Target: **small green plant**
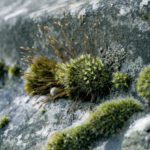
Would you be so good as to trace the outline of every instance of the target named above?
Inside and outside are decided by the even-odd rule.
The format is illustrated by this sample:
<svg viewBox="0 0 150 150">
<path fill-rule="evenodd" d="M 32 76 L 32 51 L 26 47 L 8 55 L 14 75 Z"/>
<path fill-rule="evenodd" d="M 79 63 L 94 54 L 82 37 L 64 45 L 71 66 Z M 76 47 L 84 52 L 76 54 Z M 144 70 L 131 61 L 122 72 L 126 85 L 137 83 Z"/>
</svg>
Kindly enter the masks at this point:
<svg viewBox="0 0 150 150">
<path fill-rule="evenodd" d="M 3 128 L 7 125 L 9 125 L 7 124 L 11 121 L 10 120 L 8 116 L 3 116 L 0 120 L 0 129 Z"/>
<path fill-rule="evenodd" d="M 131 98 L 125 98 L 127 99 L 113 100 L 109 102 L 106 102 L 102 104 L 93 112 L 91 114 L 88 120 L 83 124 L 74 128 L 64 130 L 53 134 L 48 143 L 46 150 L 88 150 L 91 144 L 95 142 L 98 138 L 102 138 L 111 136 L 115 134 L 121 130 L 125 123 L 133 114 L 142 110 L 142 105 L 138 102 L 135 100 Z"/>
<path fill-rule="evenodd" d="M 129 75 L 125 73 L 117 72 L 115 73 L 113 73 L 112 85 L 113 89 L 120 90 L 124 90 L 129 88 L 130 83 L 131 79 Z"/>
<path fill-rule="evenodd" d="M 136 88 L 139 95 L 143 97 L 144 98 L 149 102 L 150 102 L 150 66 L 145 67 L 142 71 L 141 71 L 137 80 Z"/>
<path fill-rule="evenodd" d="M 25 74 L 24 77 L 26 81 L 25 86 L 25 90 L 28 94 L 32 96 L 35 95 L 44 95 L 49 94 L 50 90 L 50 88 L 59 86 L 58 85 L 57 82 L 55 79 L 55 74 L 57 67 L 57 63 L 55 61 L 51 60 L 50 61 L 47 57 L 41 56 L 40 57 L 33 59 L 33 62 Z"/>
<path fill-rule="evenodd" d="M 89 96 L 94 98 L 105 93 L 108 89 L 110 80 L 110 77 L 108 72 L 105 67 L 100 58 L 91 56 L 92 55 L 87 54 L 86 55 L 82 55 L 79 57 L 75 59 L 71 59 L 69 63 L 59 65 L 61 66 L 58 72 L 57 73 L 58 79 L 65 87 L 68 92 L 69 90 L 69 95 L 73 97 L 80 97 L 84 98 Z"/>
<path fill-rule="evenodd" d="M 11 77 L 14 76 L 18 77 L 19 76 L 21 72 L 21 68 L 19 66 L 15 65 L 13 66 L 8 68 L 8 73 Z"/>
</svg>

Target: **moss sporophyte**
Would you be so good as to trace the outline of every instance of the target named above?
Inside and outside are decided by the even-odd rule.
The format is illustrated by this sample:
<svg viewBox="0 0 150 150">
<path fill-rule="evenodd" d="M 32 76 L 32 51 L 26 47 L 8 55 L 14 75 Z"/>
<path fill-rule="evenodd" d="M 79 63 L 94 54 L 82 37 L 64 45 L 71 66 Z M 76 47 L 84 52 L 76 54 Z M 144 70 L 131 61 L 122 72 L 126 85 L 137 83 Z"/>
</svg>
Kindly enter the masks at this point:
<svg viewBox="0 0 150 150">
<path fill-rule="evenodd" d="M 35 59 L 24 76 L 25 80 L 26 80 L 25 85 L 25 91 L 30 95 L 44 95 L 49 94 L 50 90 L 51 89 L 55 87 L 56 88 L 60 88 L 60 87 L 64 89 L 66 95 L 71 97 L 73 99 L 85 98 L 87 97 L 91 99 L 95 99 L 95 97 L 108 93 L 110 84 L 111 83 L 110 78 L 110 74 L 107 70 L 101 59 L 99 57 L 95 57 L 88 54 L 86 54 L 78 57 L 74 59 L 72 59 L 67 63 L 57 63 L 54 61 L 42 56 Z"/>
<path fill-rule="evenodd" d="M 55 74 L 57 67 L 57 63 L 55 61 L 47 59 L 49 58 L 42 56 L 41 57 L 35 58 L 33 61 L 33 62 L 26 73 L 25 73 L 24 77 L 26 81 L 25 84 L 25 90 L 28 94 L 32 96 L 33 95 L 44 95 L 49 94 L 50 90 L 50 88 L 59 86 L 58 85 L 57 82 L 55 79 Z"/>
</svg>

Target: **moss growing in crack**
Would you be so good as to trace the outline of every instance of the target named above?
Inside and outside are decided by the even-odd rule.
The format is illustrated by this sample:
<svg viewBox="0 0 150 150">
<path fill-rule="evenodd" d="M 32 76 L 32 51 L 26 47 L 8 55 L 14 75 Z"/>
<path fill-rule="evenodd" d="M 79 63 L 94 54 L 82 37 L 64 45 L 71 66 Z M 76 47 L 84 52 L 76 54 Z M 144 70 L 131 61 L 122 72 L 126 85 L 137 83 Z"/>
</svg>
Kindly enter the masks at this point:
<svg viewBox="0 0 150 150">
<path fill-rule="evenodd" d="M 9 125 L 7 124 L 11 121 L 10 120 L 8 116 L 3 116 L 0 120 L 0 129 L 3 128 L 7 125 Z"/>
<path fill-rule="evenodd" d="M 21 72 L 21 68 L 19 66 L 15 65 L 13 66 L 8 68 L 8 73 L 10 77 L 14 77 L 13 76 L 19 77 Z"/>
<path fill-rule="evenodd" d="M 128 74 L 119 72 L 115 72 L 117 73 L 113 73 L 112 85 L 113 89 L 120 90 L 127 90 L 129 87 L 131 80 L 130 76 Z"/>
<path fill-rule="evenodd" d="M 36 58 L 34 59 L 32 64 L 28 70 L 25 74 L 24 77 L 26 81 L 25 86 L 25 90 L 28 94 L 32 96 L 33 95 L 44 95 L 49 94 L 51 86 L 52 87 L 57 87 L 58 85 L 56 80 L 55 79 L 55 74 L 57 67 L 57 63 L 55 61 L 51 60 L 50 60 L 46 57 L 41 56 L 41 57 Z"/>
<path fill-rule="evenodd" d="M 88 97 L 93 98 L 99 95 L 105 94 L 107 90 L 108 92 L 108 89 L 110 81 L 110 76 L 103 63 L 100 58 L 96 57 L 92 57 L 91 55 L 85 54 L 87 55 L 82 55 L 79 57 L 75 59 L 71 59 L 69 63 L 67 64 L 61 64 L 61 66 L 58 73 L 57 74 L 58 78 L 60 81 L 65 87 L 68 92 L 69 90 L 69 95 L 73 97 L 81 97 L 83 98 Z"/>
<path fill-rule="evenodd" d="M 141 97 L 145 98 L 145 100 L 147 100 L 150 104 L 150 66 L 145 67 L 142 71 L 141 71 L 137 80 L 136 88 L 138 93 Z"/>
<path fill-rule="evenodd" d="M 121 130 L 125 123 L 133 114 L 142 110 L 142 105 L 135 100 L 131 98 L 127 98 L 125 99 L 115 100 L 101 104 L 94 112 L 92 112 L 88 120 L 83 124 L 74 128 L 63 130 L 65 131 L 57 132 L 52 135 L 47 146 L 46 150 L 88 150 L 92 143 L 94 143 L 98 138 L 102 138 L 111 136 L 115 134 Z"/>
</svg>

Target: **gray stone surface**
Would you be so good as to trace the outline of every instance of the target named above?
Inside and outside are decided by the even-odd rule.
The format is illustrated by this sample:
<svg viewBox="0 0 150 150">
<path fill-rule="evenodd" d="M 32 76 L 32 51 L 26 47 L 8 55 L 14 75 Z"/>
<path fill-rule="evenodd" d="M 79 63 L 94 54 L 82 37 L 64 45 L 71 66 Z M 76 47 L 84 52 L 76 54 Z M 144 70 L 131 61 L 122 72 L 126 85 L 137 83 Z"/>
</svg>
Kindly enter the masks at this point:
<svg viewBox="0 0 150 150">
<path fill-rule="evenodd" d="M 70 24 L 66 30 L 67 35 L 71 39 L 73 35 L 76 37 L 73 42 L 75 47 L 79 53 L 83 52 L 87 46 L 90 46 L 90 48 L 93 52 L 102 57 L 102 50 L 107 54 L 107 60 L 111 58 L 115 67 L 119 68 L 120 66 L 123 72 L 127 72 L 132 76 L 134 81 L 131 89 L 128 95 L 137 96 L 135 90 L 134 84 L 137 76 L 143 66 L 150 64 L 150 0 L 90 0 L 79 1 L 81 0 L 60 0 L 54 1 L 42 0 L 25 0 L 0 0 L 0 59 L 5 59 L 6 63 L 9 64 L 20 63 L 20 58 L 22 55 L 19 50 L 19 46 L 30 47 L 37 47 L 41 49 L 40 53 L 52 57 L 50 54 L 51 50 L 46 47 L 46 42 L 43 37 L 39 41 L 39 31 L 36 25 L 47 25 L 51 27 L 51 34 L 61 42 L 63 41 L 63 36 L 60 34 L 58 29 L 54 28 L 54 21 L 58 21 L 63 22 L 66 18 L 66 22 Z M 16 81 L 7 81 L 7 86 L 0 90 L 0 117 L 5 114 L 9 115 L 11 120 L 10 124 L 3 130 L 0 129 L 0 150 L 32 150 L 43 149 L 49 135 L 53 132 L 67 127 L 78 121 L 80 121 L 89 108 L 91 104 L 79 104 L 80 107 L 69 114 L 67 110 L 71 107 L 72 103 L 73 102 L 63 99 L 54 103 L 50 103 L 45 106 L 47 111 L 42 115 L 40 111 L 39 106 L 41 103 L 34 105 L 36 102 L 41 100 L 41 98 L 30 98 L 24 94 L 22 81 L 19 82 L 15 80 Z M 121 134 L 109 139 L 105 141 L 99 141 L 96 145 L 95 150 L 121 150 L 123 134 L 123 131 Z M 149 140 L 149 136 L 148 137 L 145 131 L 139 133 L 141 136 L 133 134 L 133 137 L 140 146 L 141 140 Z M 85 46 L 82 41 L 84 33 L 87 33 L 91 37 L 89 45 Z M 129 140 L 125 138 L 123 144 L 123 150 L 132 150 L 132 141 L 129 143 L 130 149 L 124 144 Z M 71 15 L 63 16 L 63 11 L 71 12 Z M 149 150 L 144 147 L 142 147 L 138 150 Z M 134 131 L 134 126 L 130 129 Z"/>
<path fill-rule="evenodd" d="M 40 101 L 44 100 L 44 97 L 35 97 L 31 98 L 23 93 L 23 82 L 18 83 L 16 81 L 8 84 L 11 87 L 6 87 L 0 90 L 0 119 L 4 115 L 8 115 L 10 118 L 10 122 L 8 126 L 0 130 L 0 150 L 33 150 L 40 149 L 44 148 L 48 138 L 54 131 L 63 129 L 63 128 L 80 123 L 77 121 L 82 121 L 86 115 L 87 110 L 89 109 L 91 105 L 90 103 L 80 104 L 78 108 L 73 111 L 70 109 L 74 103 L 68 100 L 62 99 L 56 102 L 51 102 L 45 105 Z M 41 112 L 43 108 L 47 111 L 44 114 Z"/>
<path fill-rule="evenodd" d="M 124 137 L 124 139 L 122 145 L 122 150 L 149 150 L 150 148 L 150 115 L 148 115 L 144 117 L 137 120 L 131 125 L 129 129 L 126 133 Z"/>
<path fill-rule="evenodd" d="M 115 1 L 109 0 L 107 2 L 104 0 L 97 1 L 95 0 L 90 0 L 92 1 L 87 1 L 82 4 L 81 1 L 75 2 L 74 0 L 74 4 L 69 4 L 64 2 L 64 9 L 59 9 L 58 11 L 54 10 L 48 11 L 51 6 L 53 9 L 53 5 L 49 6 L 50 4 L 44 1 L 43 1 L 41 5 L 37 4 L 38 5 L 37 9 L 41 10 L 44 2 L 45 2 L 47 6 L 45 9 L 43 7 L 44 12 L 37 13 L 36 8 L 33 12 L 29 12 L 16 22 L 17 21 L 13 21 L 20 17 L 16 15 L 16 16 L 9 19 L 9 21 L 2 21 L 1 26 L 0 37 L 1 57 L 8 55 L 7 59 L 8 63 L 12 63 L 12 62 L 16 55 L 16 50 L 18 50 L 20 46 L 31 47 L 33 46 L 35 37 L 37 32 L 37 26 L 36 26 L 38 22 L 45 24 L 47 24 L 54 21 L 53 17 L 46 17 L 47 15 L 54 16 L 63 16 L 63 12 L 66 11 L 66 12 L 71 11 L 72 14 L 76 14 L 76 18 L 78 16 L 84 15 L 86 16 L 82 25 L 88 33 L 92 34 L 94 26 L 91 28 L 92 23 L 94 22 L 98 25 L 95 26 L 96 33 L 95 38 L 99 38 L 99 42 L 97 45 L 96 49 L 108 49 L 110 50 L 115 49 L 119 49 L 119 50 L 123 49 L 128 51 L 130 61 L 134 61 L 140 56 L 143 60 L 144 64 L 149 64 L 150 54 L 149 38 L 150 36 L 150 18 L 149 20 L 150 5 L 148 1 L 137 0 L 137 1 L 133 0 L 123 1 L 113 0 Z M 77 28 L 78 26 L 79 20 L 76 19 L 68 20 L 68 21 L 72 22 L 73 27 L 67 32 L 72 32 L 73 28 Z M 32 22 L 32 19 L 27 19 L 25 22 L 24 19 L 30 17 L 37 21 Z M 21 6 L 25 6 L 29 9 L 32 6 L 25 4 Z M 34 12 L 36 15 L 31 14 Z M 2 18 L 5 18 L 4 14 Z M 18 3 L 18 7 L 20 8 Z M 78 32 L 75 34 L 79 34 Z M 15 9 L 12 10 L 16 11 Z M 3 5 L 0 6 L 3 7 Z"/>
</svg>

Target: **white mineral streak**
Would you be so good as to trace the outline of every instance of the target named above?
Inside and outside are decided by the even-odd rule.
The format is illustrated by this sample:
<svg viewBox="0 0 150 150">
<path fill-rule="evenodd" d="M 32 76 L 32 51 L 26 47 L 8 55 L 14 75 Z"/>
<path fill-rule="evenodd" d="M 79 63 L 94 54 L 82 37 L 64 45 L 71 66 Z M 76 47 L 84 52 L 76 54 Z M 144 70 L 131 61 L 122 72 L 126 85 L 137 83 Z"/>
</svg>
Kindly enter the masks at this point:
<svg viewBox="0 0 150 150">
<path fill-rule="evenodd" d="M 119 16 L 124 16 L 130 12 L 130 8 L 126 7 L 121 7 L 120 9 Z"/>
<path fill-rule="evenodd" d="M 128 131 L 125 136 L 127 137 L 131 135 L 132 135 L 133 132 L 138 131 L 144 131 L 150 129 L 150 115 L 147 115 L 147 116 L 135 121 L 130 127 Z"/>
<path fill-rule="evenodd" d="M 140 4 L 140 10 L 144 5 L 148 5 L 148 4 L 150 1 L 150 0 L 142 0 Z"/>
<path fill-rule="evenodd" d="M 3 19 L 6 21 L 7 21 L 7 20 L 18 16 L 19 15 L 24 14 L 28 12 L 28 9 L 24 8 L 25 9 L 21 9 L 16 11 L 15 12 L 8 15 Z"/>
</svg>

